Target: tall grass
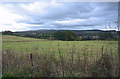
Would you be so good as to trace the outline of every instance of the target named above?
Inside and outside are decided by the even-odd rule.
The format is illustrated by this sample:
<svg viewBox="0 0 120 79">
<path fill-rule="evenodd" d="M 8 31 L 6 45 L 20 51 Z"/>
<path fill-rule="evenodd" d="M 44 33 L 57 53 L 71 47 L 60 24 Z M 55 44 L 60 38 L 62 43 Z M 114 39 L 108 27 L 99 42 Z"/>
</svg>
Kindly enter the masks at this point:
<svg viewBox="0 0 120 79">
<path fill-rule="evenodd" d="M 83 41 L 78 42 L 76 41 L 65 41 L 63 44 L 63 41 L 44 41 L 38 40 L 34 42 L 31 39 L 29 42 L 14 42 L 16 41 L 15 39 L 12 43 L 7 40 L 8 41 L 7 43 L 5 42 L 3 43 L 2 60 L 3 60 L 2 63 L 3 74 L 2 72 L 3 77 L 117 77 L 119 73 L 118 71 L 119 67 L 118 57 L 118 53 L 116 52 L 117 48 L 115 44 L 116 43 L 103 42 L 99 42 L 99 45 L 97 42 L 89 41 L 91 42 Z M 19 41 L 19 39 L 17 39 L 17 41 Z M 21 41 L 22 39 L 22 38 L 20 39 Z M 102 44 L 105 43 L 105 45 Z"/>
<path fill-rule="evenodd" d="M 80 47 L 80 49 L 84 51 L 82 54 L 78 53 L 80 51 L 77 51 L 75 42 L 73 42 L 73 44 L 71 48 L 70 47 L 68 42 L 67 41 L 68 54 L 67 58 L 62 51 L 62 49 L 59 43 L 58 44 L 58 49 L 59 57 L 52 53 L 40 53 L 39 50 L 38 52 L 36 47 L 36 53 L 35 51 L 30 53 L 24 53 L 16 52 L 13 50 L 9 49 L 5 51 L 2 52 L 3 56 L 3 77 L 116 77 L 118 67 L 117 64 L 117 60 L 115 56 L 113 56 L 112 48 L 109 50 L 112 52 L 108 53 L 107 49 L 105 52 L 104 49 L 103 45 L 101 51 L 102 52 L 100 57 L 99 53 L 101 52 L 97 52 L 97 55 L 98 56 L 92 56 L 91 58 L 89 54 L 93 54 L 91 53 L 96 49 L 90 48 L 89 49 L 87 44 L 86 47 L 82 49 Z M 50 47 L 49 50 L 51 49 Z M 88 51 L 89 50 L 91 51 Z"/>
</svg>

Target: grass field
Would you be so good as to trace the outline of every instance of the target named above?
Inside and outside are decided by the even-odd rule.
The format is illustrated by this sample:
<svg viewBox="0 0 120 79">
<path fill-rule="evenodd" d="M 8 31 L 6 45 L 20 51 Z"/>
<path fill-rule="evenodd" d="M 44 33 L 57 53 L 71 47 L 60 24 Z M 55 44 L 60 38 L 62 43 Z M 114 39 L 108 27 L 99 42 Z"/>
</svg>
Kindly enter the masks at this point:
<svg viewBox="0 0 120 79">
<path fill-rule="evenodd" d="M 116 41 L 57 41 L 40 39 L 28 38 L 14 36 L 4 35 L 3 34 L 2 39 L 3 67 L 3 77 L 41 77 L 45 76 L 52 77 L 65 77 L 63 76 L 72 77 L 82 77 L 101 76 L 113 76 L 113 77 L 117 76 L 117 63 L 118 42 Z"/>
</svg>

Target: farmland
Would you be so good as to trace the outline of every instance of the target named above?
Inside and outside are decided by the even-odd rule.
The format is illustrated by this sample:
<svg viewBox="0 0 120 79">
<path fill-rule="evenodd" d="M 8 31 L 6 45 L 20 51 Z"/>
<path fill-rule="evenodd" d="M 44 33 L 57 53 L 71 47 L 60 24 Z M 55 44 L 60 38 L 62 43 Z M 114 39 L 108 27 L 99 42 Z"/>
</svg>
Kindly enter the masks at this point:
<svg viewBox="0 0 120 79">
<path fill-rule="evenodd" d="M 118 42 L 116 41 L 98 41 L 100 40 L 92 41 L 64 41 L 54 40 L 40 39 L 28 38 L 13 36 L 7 35 L 3 35 L 2 38 L 2 43 L 3 63 L 3 77 L 48 77 L 84 77 L 103 76 L 107 77 L 110 76 L 114 77 L 117 76 L 117 68 L 118 70 L 117 63 Z"/>
</svg>

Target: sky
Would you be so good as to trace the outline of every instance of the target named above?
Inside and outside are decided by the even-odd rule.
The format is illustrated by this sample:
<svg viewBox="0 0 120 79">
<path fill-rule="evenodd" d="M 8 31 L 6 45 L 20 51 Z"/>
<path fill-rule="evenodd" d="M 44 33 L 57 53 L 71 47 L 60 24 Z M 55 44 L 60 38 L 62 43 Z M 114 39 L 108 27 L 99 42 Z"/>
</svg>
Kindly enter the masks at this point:
<svg viewBox="0 0 120 79">
<path fill-rule="evenodd" d="M 118 3 L 116 2 L 57 2 L 54 0 L 50 1 L 52 2 L 42 2 L 38 1 L 32 2 L 10 2 L 0 3 L 0 31 L 10 30 L 11 31 L 21 31 L 34 30 L 38 30 L 42 29 L 51 30 L 89 30 L 95 29 L 104 30 L 113 30 L 118 28 L 116 28 L 116 24 L 118 17 Z"/>
</svg>

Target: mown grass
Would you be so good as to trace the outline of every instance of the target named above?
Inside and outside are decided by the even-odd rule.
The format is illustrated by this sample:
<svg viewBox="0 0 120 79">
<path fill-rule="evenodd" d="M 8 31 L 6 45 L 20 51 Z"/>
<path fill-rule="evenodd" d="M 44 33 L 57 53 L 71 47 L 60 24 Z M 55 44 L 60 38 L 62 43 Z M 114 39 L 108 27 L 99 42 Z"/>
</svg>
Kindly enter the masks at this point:
<svg viewBox="0 0 120 79">
<path fill-rule="evenodd" d="M 117 41 L 54 41 L 35 39 L 31 38 L 27 38 L 12 36 L 4 35 L 3 38 L 2 51 L 3 49 L 3 77 L 9 77 L 7 76 L 18 77 L 22 77 L 20 76 L 27 77 L 41 77 L 45 76 L 54 77 L 65 77 L 63 76 L 72 77 L 78 77 L 97 76 L 117 76 L 117 56 L 118 46 Z M 32 60 L 31 62 L 30 54 L 32 54 Z M 103 72 L 107 72 L 105 74 L 101 73 Z M 103 56 L 102 57 L 102 53 L 103 51 Z M 33 66 L 31 65 L 33 62 Z M 103 50 L 102 49 L 103 46 Z"/>
</svg>

